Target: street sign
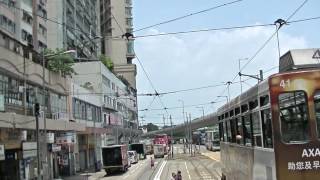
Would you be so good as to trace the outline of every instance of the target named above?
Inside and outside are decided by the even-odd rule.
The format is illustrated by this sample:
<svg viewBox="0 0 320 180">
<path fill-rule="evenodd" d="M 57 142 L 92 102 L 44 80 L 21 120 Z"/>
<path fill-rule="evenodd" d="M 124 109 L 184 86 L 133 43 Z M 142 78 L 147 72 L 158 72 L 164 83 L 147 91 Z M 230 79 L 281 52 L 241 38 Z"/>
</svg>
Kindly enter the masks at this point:
<svg viewBox="0 0 320 180">
<path fill-rule="evenodd" d="M 37 155 L 37 150 L 26 150 L 28 151 L 23 151 L 23 158 L 25 159 L 31 157 L 36 157 Z"/>
<path fill-rule="evenodd" d="M 35 142 L 23 142 L 22 147 L 23 151 L 28 150 L 36 150 L 37 148 L 37 143 Z"/>
</svg>

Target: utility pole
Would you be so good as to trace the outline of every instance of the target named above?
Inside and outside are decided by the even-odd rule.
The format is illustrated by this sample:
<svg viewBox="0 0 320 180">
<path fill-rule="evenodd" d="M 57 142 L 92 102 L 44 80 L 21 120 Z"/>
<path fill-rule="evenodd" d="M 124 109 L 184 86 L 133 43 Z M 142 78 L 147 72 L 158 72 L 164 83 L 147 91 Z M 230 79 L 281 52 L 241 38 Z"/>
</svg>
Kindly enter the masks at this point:
<svg viewBox="0 0 320 180">
<path fill-rule="evenodd" d="M 248 58 L 241 58 L 243 59 L 238 59 L 238 63 L 239 73 L 241 73 L 241 61 L 248 60 Z M 239 76 L 240 83 L 241 93 L 242 95 L 242 78 L 243 77 Z"/>
<path fill-rule="evenodd" d="M 177 101 L 180 101 L 182 104 L 182 116 L 183 114 L 182 118 L 183 116 L 184 126 L 185 140 L 187 139 L 186 136 L 187 138 L 186 124 L 185 120 L 184 107 L 184 101 L 180 99 Z M 184 153 L 186 153 L 186 143 L 184 143 Z"/>
<path fill-rule="evenodd" d="M 188 118 L 189 120 L 187 112 L 185 112 L 186 122 L 186 133 L 188 144 L 187 142 L 188 146 L 188 149 L 190 154 L 191 154 L 190 141 L 190 136 L 189 123 Z"/>
<path fill-rule="evenodd" d="M 190 137 L 191 141 L 190 139 L 191 145 L 190 143 L 191 151 L 191 156 L 192 154 L 193 148 L 192 147 L 193 143 L 192 140 L 193 142 L 192 137 L 192 131 L 191 118 L 191 113 L 189 113 L 189 131 L 190 129 L 189 135 L 190 133 Z"/>
<path fill-rule="evenodd" d="M 47 169 L 48 162 L 47 155 L 47 135 L 46 118 L 46 110 L 45 105 L 46 107 L 45 100 L 46 93 L 45 82 L 45 61 L 44 48 L 42 51 L 42 80 L 43 102 L 43 113 L 44 129 L 44 147 L 44 152 L 45 150 L 44 156 L 45 160 L 43 164 L 42 162 L 42 171 L 44 170 L 43 165 L 45 162 L 46 168 L 44 169 Z M 48 99 L 50 99 L 49 97 Z M 50 100 L 49 101 L 50 103 Z"/>
<path fill-rule="evenodd" d="M 172 118 L 170 114 L 169 119 L 170 117 L 171 129 L 171 154 L 172 152 L 171 158 L 173 158 L 173 127 Z"/>
<path fill-rule="evenodd" d="M 40 157 L 40 148 L 39 133 L 40 135 L 39 130 L 39 121 L 40 107 L 40 103 L 39 105 L 38 101 L 36 97 L 36 103 L 34 105 L 34 111 L 36 122 L 36 132 L 37 148 L 37 179 L 39 180 L 41 179 L 40 175 L 41 177 L 41 172 L 40 168 L 41 170 Z M 37 92 L 36 95 L 37 97 Z"/>
</svg>

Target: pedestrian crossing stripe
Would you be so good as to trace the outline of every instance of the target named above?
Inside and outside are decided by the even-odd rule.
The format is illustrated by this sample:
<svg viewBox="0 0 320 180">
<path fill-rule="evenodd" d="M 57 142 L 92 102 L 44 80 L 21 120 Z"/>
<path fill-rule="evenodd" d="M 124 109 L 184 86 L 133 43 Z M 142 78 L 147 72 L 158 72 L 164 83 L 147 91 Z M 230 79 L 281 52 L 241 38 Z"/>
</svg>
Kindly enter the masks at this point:
<svg viewBox="0 0 320 180">
<path fill-rule="evenodd" d="M 313 55 L 312 58 L 315 59 L 320 59 L 320 51 L 318 48 Z"/>
</svg>

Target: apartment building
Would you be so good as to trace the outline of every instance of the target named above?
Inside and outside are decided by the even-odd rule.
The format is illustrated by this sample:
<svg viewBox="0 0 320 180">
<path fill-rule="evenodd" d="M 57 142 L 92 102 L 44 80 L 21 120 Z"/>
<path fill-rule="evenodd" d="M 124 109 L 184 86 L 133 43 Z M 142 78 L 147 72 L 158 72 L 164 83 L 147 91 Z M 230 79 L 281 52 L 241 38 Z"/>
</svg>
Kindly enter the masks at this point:
<svg viewBox="0 0 320 180">
<path fill-rule="evenodd" d="M 131 38 L 127 39 L 121 36 L 127 33 L 132 33 L 133 29 L 132 6 L 132 0 L 100 0 L 100 11 L 101 33 L 103 37 L 101 47 L 102 53 L 110 57 L 114 64 L 114 72 L 118 75 L 123 77 L 129 82 L 130 86 L 136 89 L 136 65 L 131 61 L 135 58 L 134 47 L 134 42 Z"/>
<path fill-rule="evenodd" d="M 113 132 L 110 134 L 103 134 L 102 145 L 115 144 L 128 142 L 132 139 L 133 135 L 138 134 L 137 105 L 136 91 L 124 80 L 124 81 L 121 80 L 107 68 L 106 68 L 104 64 L 98 61 L 94 61 L 92 62 L 83 62 L 75 63 L 74 67 L 76 74 L 73 78 L 74 83 L 91 90 L 91 94 L 99 97 L 99 102 L 101 105 L 101 113 L 102 117 L 101 122 L 102 127 L 107 128 L 114 127 L 112 128 Z M 78 92 L 73 92 L 76 94 Z"/>
<path fill-rule="evenodd" d="M 38 176 L 42 176 L 46 179 L 52 179 L 59 176 L 61 170 L 72 172 L 71 164 L 62 164 L 57 160 L 63 157 L 72 157 L 74 152 L 70 148 L 66 149 L 67 146 L 72 147 L 75 142 L 74 132 L 85 131 L 85 124 L 69 121 L 69 98 L 70 79 L 52 72 L 41 66 L 43 58 L 40 54 L 47 45 L 48 34 L 47 30 L 48 21 L 46 20 L 47 14 L 47 5 L 45 0 L 25 0 L 21 1 L 9 0 L 0 0 L 0 150 L 0 179 L 32 179 Z M 37 174 L 37 154 L 36 123 L 34 111 L 34 106 L 36 99 L 40 103 L 41 109 L 39 123 L 40 135 L 39 133 L 40 144 L 39 149 L 42 174 Z M 65 146 L 57 141 L 65 138 Z"/>
<path fill-rule="evenodd" d="M 77 57 L 79 58 L 96 59 L 100 53 L 100 34 L 99 5 L 99 0 L 55 0 L 53 1 L 47 1 L 49 10 L 48 13 L 48 18 L 55 21 L 60 23 L 48 23 L 48 47 L 51 49 L 72 49 L 77 51 Z"/>
</svg>

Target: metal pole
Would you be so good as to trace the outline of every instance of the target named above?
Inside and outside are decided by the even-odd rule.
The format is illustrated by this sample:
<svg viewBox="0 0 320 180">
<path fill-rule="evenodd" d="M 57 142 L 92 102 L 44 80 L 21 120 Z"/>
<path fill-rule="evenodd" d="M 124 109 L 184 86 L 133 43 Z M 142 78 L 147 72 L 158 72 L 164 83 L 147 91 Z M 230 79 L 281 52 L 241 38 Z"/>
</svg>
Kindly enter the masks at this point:
<svg viewBox="0 0 320 180">
<path fill-rule="evenodd" d="M 190 143 L 191 152 L 191 156 L 193 152 L 192 153 L 193 149 L 192 147 L 193 143 L 192 141 L 193 141 L 192 135 L 192 131 L 191 118 L 191 113 L 189 113 L 189 127 L 190 133 L 189 131 L 191 141 L 190 139 L 190 141 L 191 145 Z"/>
<path fill-rule="evenodd" d="M 185 112 L 186 120 L 186 133 L 188 144 L 187 142 L 188 146 L 189 153 L 191 153 L 190 144 L 190 135 L 189 124 L 187 112 Z"/>
<path fill-rule="evenodd" d="M 43 110 L 44 129 L 44 134 L 45 136 L 44 141 L 45 147 L 44 145 L 45 154 L 44 152 L 45 160 L 46 165 L 48 161 L 47 160 L 47 147 L 46 149 L 47 143 L 47 137 L 46 120 L 46 115 L 45 100 L 46 96 L 45 87 L 45 63 L 44 48 L 42 51 L 42 68 L 43 74 L 42 78 L 43 82 L 42 81 L 43 97 L 43 104 L 44 102 L 43 107 L 44 107 Z M 42 169 L 43 171 L 43 166 Z"/>
<path fill-rule="evenodd" d="M 36 90 L 35 97 L 36 97 L 35 99 L 34 110 L 36 122 L 36 132 L 37 148 L 37 179 L 40 180 L 41 180 L 41 169 L 40 171 L 41 166 L 40 161 L 41 163 L 40 158 L 40 148 L 39 133 L 40 135 L 39 128 L 39 112 L 37 108 L 38 107 L 40 107 L 40 103 L 39 105 L 38 100 L 37 95 L 38 97 L 37 89 L 34 90 Z"/>
<path fill-rule="evenodd" d="M 169 119 L 170 117 L 171 129 L 171 154 L 172 152 L 171 158 L 173 158 L 173 153 L 174 155 L 173 150 L 173 127 L 172 118 L 170 114 Z"/>
<path fill-rule="evenodd" d="M 178 100 L 181 101 L 182 105 L 182 113 L 183 117 L 182 115 L 184 123 L 184 128 L 185 138 L 185 140 L 187 136 L 186 125 L 185 121 L 184 108 L 184 101 L 182 100 Z M 186 153 L 186 143 L 183 144 L 184 148 L 184 153 Z"/>
<path fill-rule="evenodd" d="M 238 63 L 239 73 L 241 73 L 241 63 L 240 65 L 241 59 L 238 59 Z M 240 83 L 241 93 L 242 95 L 242 79 L 240 75 L 239 77 Z"/>
</svg>

